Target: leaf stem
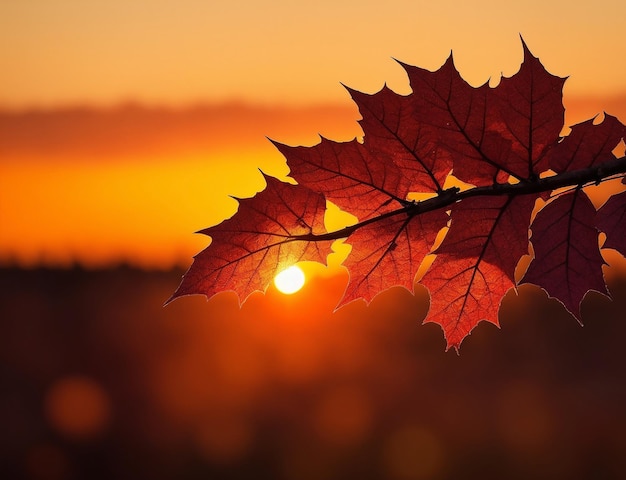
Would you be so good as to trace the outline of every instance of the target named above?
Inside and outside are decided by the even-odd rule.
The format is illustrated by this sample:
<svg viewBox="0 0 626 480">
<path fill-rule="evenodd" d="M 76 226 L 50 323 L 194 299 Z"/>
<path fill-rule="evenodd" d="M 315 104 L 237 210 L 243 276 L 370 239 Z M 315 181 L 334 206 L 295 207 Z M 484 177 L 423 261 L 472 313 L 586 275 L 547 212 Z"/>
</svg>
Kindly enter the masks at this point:
<svg viewBox="0 0 626 480">
<path fill-rule="evenodd" d="M 466 198 L 481 196 L 514 196 L 531 194 L 550 191 L 560 188 L 570 186 L 582 187 L 587 184 L 597 183 L 608 177 L 618 174 L 626 174 L 626 155 L 607 162 L 584 169 L 569 171 L 551 176 L 515 184 L 505 183 L 495 183 L 491 185 L 471 188 L 462 191 L 457 187 L 452 187 L 442 191 L 435 197 L 419 202 L 411 202 L 400 208 L 335 231 L 322 234 L 307 234 L 290 237 L 289 241 L 324 241 L 342 239 L 347 237 L 360 228 L 393 216 L 404 214 L 412 216 L 448 207 L 453 204 Z"/>
</svg>

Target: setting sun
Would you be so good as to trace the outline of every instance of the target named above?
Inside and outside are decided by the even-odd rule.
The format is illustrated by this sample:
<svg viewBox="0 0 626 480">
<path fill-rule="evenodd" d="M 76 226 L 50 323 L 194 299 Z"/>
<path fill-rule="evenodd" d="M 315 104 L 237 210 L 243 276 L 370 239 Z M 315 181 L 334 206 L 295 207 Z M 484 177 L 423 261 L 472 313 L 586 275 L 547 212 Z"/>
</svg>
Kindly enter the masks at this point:
<svg viewBox="0 0 626 480">
<path fill-rule="evenodd" d="M 0 479 L 65 480 L 100 477 L 172 480 L 277 478 L 281 480 L 466 480 L 472 478 L 626 479 L 626 354 L 626 182 L 626 44 L 624 38 L 625 0 L 529 0 L 524 2 L 397 0 L 242 1 L 162 0 L 0 0 L 0 427 Z"/>
<path fill-rule="evenodd" d="M 274 279 L 274 283 L 277 289 L 281 292 L 288 295 L 295 293 L 301 289 L 305 282 L 305 277 L 304 273 L 300 267 L 294 265 L 277 274 Z"/>
</svg>

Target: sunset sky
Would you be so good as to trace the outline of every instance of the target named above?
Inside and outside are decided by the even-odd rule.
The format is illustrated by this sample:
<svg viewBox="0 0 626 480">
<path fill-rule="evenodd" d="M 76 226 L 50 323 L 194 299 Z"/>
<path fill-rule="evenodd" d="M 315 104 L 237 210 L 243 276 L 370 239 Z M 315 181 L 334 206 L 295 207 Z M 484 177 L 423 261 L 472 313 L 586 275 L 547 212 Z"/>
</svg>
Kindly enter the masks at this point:
<svg viewBox="0 0 626 480">
<path fill-rule="evenodd" d="M 519 33 L 555 74 L 571 76 L 566 93 L 622 93 L 626 78 L 622 26 L 626 6 L 620 0 L 600 0 L 594 3 L 558 1 L 497 2 L 492 0 L 438 2 L 414 0 L 362 1 L 321 0 L 312 4 L 287 0 L 223 2 L 196 0 L 94 0 L 29 0 L 28 2 L 1 2 L 0 63 L 3 73 L 0 103 L 15 108 L 30 106 L 55 106 L 80 103 L 113 104 L 127 100 L 163 104 L 183 104 L 237 99 L 248 102 L 287 103 L 346 102 L 348 97 L 338 82 L 367 90 L 378 89 L 385 81 L 398 90 L 408 91 L 404 76 L 391 57 L 429 68 L 437 68 L 452 48 L 459 68 L 470 82 L 480 83 L 503 72 L 509 75 L 517 69 L 521 56 Z"/>
<path fill-rule="evenodd" d="M 234 212 L 236 204 L 228 195 L 248 196 L 264 187 L 258 169 L 283 178 L 288 172 L 283 159 L 265 137 L 293 144 L 316 144 L 318 132 L 340 141 L 359 135 L 358 114 L 341 83 L 366 92 L 376 92 L 385 82 L 399 93 L 410 93 L 406 76 L 394 59 L 432 69 L 439 68 L 452 49 L 459 72 L 473 85 L 516 73 L 522 57 L 520 34 L 550 72 L 568 77 L 564 92 L 569 124 L 605 111 L 626 118 L 626 43 L 623 38 L 624 1 L 600 0 L 593 3 L 557 1 L 497 2 L 367 1 L 355 2 L 323 0 L 312 4 L 292 1 L 211 2 L 196 0 L 115 0 L 86 2 L 79 0 L 0 2 L 0 194 L 0 263 L 67 265 L 75 261 L 91 267 L 123 261 L 146 267 L 188 266 L 191 256 L 208 242 L 192 232 L 219 222 Z"/>
<path fill-rule="evenodd" d="M 263 173 L 284 180 L 290 173 L 285 160 L 268 138 L 289 145 L 315 145 L 321 137 L 346 142 L 362 135 L 359 112 L 343 85 L 371 94 L 386 85 L 400 94 L 410 94 L 407 76 L 396 60 L 436 71 L 452 52 L 461 76 L 475 87 L 517 73 L 523 56 L 521 37 L 550 73 L 564 78 L 565 124 L 572 125 L 606 111 L 626 123 L 626 1 L 380 0 L 0 0 L 0 391 L 0 477 L 60 480 L 87 478 L 178 480 L 205 478 L 303 480 L 379 480 L 499 478 L 618 478 L 626 470 L 625 413 L 626 258 L 605 248 L 603 272 L 612 298 L 590 291 L 581 305 L 584 328 L 555 299 L 531 284 L 507 291 L 497 313 L 502 329 L 483 321 L 463 343 L 460 356 L 446 352 L 446 338 L 435 322 L 420 326 L 430 308 L 427 287 L 386 289 L 368 305 L 360 299 L 337 309 L 349 279 L 341 252 L 328 255 L 328 266 L 302 261 L 307 283 L 294 295 L 281 294 L 273 282 L 241 303 L 234 292 L 222 292 L 208 300 L 196 294 L 167 304 L 194 256 L 209 244 L 209 237 L 193 233 L 228 219 L 237 210 L 237 198 L 251 197 L 265 187 Z M 348 220 L 331 206 L 326 228 L 335 229 Z"/>
</svg>

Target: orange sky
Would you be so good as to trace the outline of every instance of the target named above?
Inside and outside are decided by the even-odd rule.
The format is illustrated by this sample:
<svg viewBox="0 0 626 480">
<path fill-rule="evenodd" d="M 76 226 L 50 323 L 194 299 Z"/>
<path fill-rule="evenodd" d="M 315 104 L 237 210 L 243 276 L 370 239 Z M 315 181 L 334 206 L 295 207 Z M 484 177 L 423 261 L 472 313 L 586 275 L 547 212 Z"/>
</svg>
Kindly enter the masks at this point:
<svg viewBox="0 0 626 480">
<path fill-rule="evenodd" d="M 207 244 L 208 237 L 192 234 L 233 214 L 238 203 L 229 196 L 248 197 L 265 187 L 259 168 L 268 174 L 284 178 L 288 171 L 284 160 L 265 135 L 287 142 L 317 143 L 318 132 L 349 140 L 359 133 L 356 109 L 328 106 L 305 108 L 264 108 L 235 105 L 223 105 L 185 110 L 171 110 L 128 107 L 106 110 L 74 109 L 18 114 L 0 113 L 0 217 L 2 221 L 0 240 L 0 263 L 68 265 L 75 261 L 88 266 L 101 266 L 120 261 L 146 267 L 170 268 L 174 263 L 186 267 L 193 255 Z"/>
<path fill-rule="evenodd" d="M 233 99 L 256 102 L 291 103 L 344 102 L 348 99 L 339 82 L 368 91 L 378 89 L 386 80 L 392 87 L 407 90 L 404 76 L 391 57 L 429 68 L 438 67 L 453 48 L 459 68 L 470 82 L 483 83 L 487 78 L 515 72 L 521 56 L 518 34 L 522 34 L 533 52 L 541 57 L 555 74 L 571 77 L 567 85 L 568 93 L 617 93 L 626 83 L 626 66 L 624 62 L 623 20 L 626 16 L 626 4 L 620 0 L 597 0 L 592 3 L 562 0 L 513 2 L 487 0 L 435 2 L 430 0 L 349 1 L 343 0 L 320 0 L 314 3 L 285 0 L 222 2 L 199 0 L 60 0 L 0 1 L 0 72 L 0 104 L 14 108 L 82 103 L 114 104 L 126 100 L 164 104 Z"/>
<path fill-rule="evenodd" d="M 462 2 L 400 1 L 374 2 L 319 1 L 312 4 L 288 1 L 210 2 L 195 0 L 101 0 L 0 2 L 0 160 L 0 263 L 67 265 L 75 260 L 92 267 L 120 260 L 147 267 L 188 266 L 191 256 L 207 244 L 208 238 L 191 234 L 232 214 L 237 204 L 228 195 L 249 196 L 264 186 L 258 169 L 280 177 L 288 174 L 284 160 L 264 136 L 292 144 L 314 144 L 317 132 L 336 140 L 347 140 L 359 134 L 358 113 L 340 82 L 365 92 L 377 91 L 385 81 L 400 94 L 410 92 L 403 70 L 391 57 L 431 69 L 439 67 L 452 49 L 459 72 L 473 85 L 517 71 L 522 55 L 519 32 L 551 73 L 569 77 L 564 91 L 569 125 L 605 110 L 626 119 L 626 43 L 623 39 L 624 2 L 600 0 L 592 4 L 529 1 L 519 5 L 492 1 Z"/>
<path fill-rule="evenodd" d="M 566 477 L 600 469 L 609 475 L 623 465 L 622 326 L 625 259 L 609 251 L 605 271 L 614 301 L 592 292 L 583 303 L 584 331 L 566 311 L 531 285 L 505 295 L 500 315 L 506 328 L 481 326 L 463 346 L 463 359 L 443 355 L 445 342 L 438 325 L 415 328 L 428 310 L 428 290 L 389 289 L 368 306 L 356 301 L 334 312 L 349 277 L 336 266 L 342 255 L 330 255 L 328 269 L 311 262 L 304 263 L 309 288 L 287 297 L 270 285 L 265 294 L 252 294 L 242 308 L 232 291 L 207 301 L 197 296 L 160 307 L 175 289 L 174 274 L 57 271 L 50 275 L 2 268 L 52 266 L 112 267 L 121 262 L 148 269 L 186 267 L 210 239 L 193 232 L 218 223 L 234 213 L 237 203 L 230 196 L 249 197 L 265 186 L 260 171 L 283 179 L 289 172 L 284 159 L 265 136 L 290 144 L 315 144 L 319 133 L 333 140 L 349 140 L 360 133 L 357 110 L 340 82 L 362 91 L 375 92 L 386 82 L 399 93 L 410 93 L 402 68 L 390 57 L 431 69 L 439 68 L 452 49 L 459 72 L 474 85 L 516 72 L 523 56 L 519 33 L 552 74 L 569 77 L 565 87 L 566 125 L 579 122 L 605 110 L 626 122 L 625 0 L 528 0 L 521 2 L 486 0 L 247 0 L 0 0 L 0 271 L 3 281 L 3 367 L 9 395 L 0 404 L 0 422 L 12 440 L 0 448 L 36 478 L 74 477 L 84 471 L 133 471 L 159 476 L 243 471 L 261 466 L 286 479 L 340 478 L 342 472 L 377 472 L 395 478 L 444 476 L 477 468 L 537 465 Z M 360 464 L 353 469 L 343 467 L 355 459 Z"/>
</svg>

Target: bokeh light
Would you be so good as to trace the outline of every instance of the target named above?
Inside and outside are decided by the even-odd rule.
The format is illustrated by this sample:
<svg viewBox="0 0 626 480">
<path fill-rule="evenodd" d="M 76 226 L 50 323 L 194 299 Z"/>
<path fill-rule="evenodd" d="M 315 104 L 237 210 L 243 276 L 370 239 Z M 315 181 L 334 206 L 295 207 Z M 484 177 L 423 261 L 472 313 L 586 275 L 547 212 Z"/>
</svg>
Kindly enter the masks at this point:
<svg viewBox="0 0 626 480">
<path fill-rule="evenodd" d="M 73 376 L 60 379 L 51 386 L 45 398 L 45 410 L 49 423 L 60 433 L 74 439 L 90 439 L 102 433 L 108 425 L 111 419 L 111 407 L 110 400 L 105 390 L 96 382 L 92 379 L 80 376 Z"/>
</svg>

